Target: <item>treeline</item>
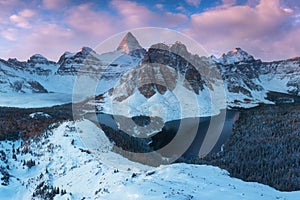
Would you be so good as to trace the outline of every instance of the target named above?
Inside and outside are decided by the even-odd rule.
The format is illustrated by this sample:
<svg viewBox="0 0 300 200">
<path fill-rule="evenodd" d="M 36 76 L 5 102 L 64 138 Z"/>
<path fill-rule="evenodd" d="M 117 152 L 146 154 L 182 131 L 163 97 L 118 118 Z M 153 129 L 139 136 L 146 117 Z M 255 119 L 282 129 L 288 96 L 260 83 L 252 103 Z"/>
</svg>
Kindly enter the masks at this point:
<svg viewBox="0 0 300 200">
<path fill-rule="evenodd" d="M 51 185 L 49 185 L 43 181 L 38 185 L 37 186 L 34 191 L 32 196 L 33 198 L 37 197 L 41 199 L 49 200 L 53 200 L 56 195 L 60 195 L 62 196 L 66 194 L 68 192 L 64 189 L 60 189 L 59 187 L 54 187 Z"/>
<path fill-rule="evenodd" d="M 152 149 L 154 148 L 149 145 L 151 140 L 150 138 L 142 138 L 134 137 L 125 132 L 121 130 L 116 130 L 110 127 L 103 124 L 101 124 L 101 128 L 105 133 L 108 138 L 114 145 L 112 150 L 115 152 L 120 154 L 125 157 L 135 162 L 139 162 L 145 164 L 153 166 L 158 166 L 162 161 L 162 159 L 160 155 L 154 153 L 152 154 L 146 154 L 155 151 Z"/>
<path fill-rule="evenodd" d="M 66 120 L 72 120 L 72 104 L 66 104 L 64 105 L 56 106 L 52 107 L 40 108 L 32 108 L 28 109 L 20 108 L 0 107 L 0 140 L 15 140 L 21 138 L 25 139 L 29 137 L 38 135 L 44 132 L 49 129 L 49 125 Z M 32 118 L 29 115 L 37 112 L 41 112 L 51 115 L 48 118 L 43 116 Z"/>
<path fill-rule="evenodd" d="M 230 175 L 247 181 L 259 182 L 270 186 L 282 191 L 291 191 L 300 190 L 300 105 L 282 105 L 280 106 L 263 106 L 247 110 L 241 111 L 240 117 L 234 126 L 232 135 L 224 146 L 224 151 L 217 154 L 209 155 L 202 159 L 196 158 L 190 159 L 182 158 L 178 161 L 199 164 L 208 164 L 218 166 L 229 171 Z"/>
</svg>

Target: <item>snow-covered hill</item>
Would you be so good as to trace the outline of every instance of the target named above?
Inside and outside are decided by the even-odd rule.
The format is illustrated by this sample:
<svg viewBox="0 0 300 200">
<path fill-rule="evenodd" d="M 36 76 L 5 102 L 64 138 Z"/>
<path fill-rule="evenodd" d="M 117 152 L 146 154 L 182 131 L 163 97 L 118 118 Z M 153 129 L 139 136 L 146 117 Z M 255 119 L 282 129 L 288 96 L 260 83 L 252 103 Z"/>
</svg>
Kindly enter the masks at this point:
<svg viewBox="0 0 300 200">
<path fill-rule="evenodd" d="M 2 200 L 21 199 L 45 199 L 52 196 L 56 199 L 119 199 L 121 195 L 123 199 L 242 199 L 298 199 L 300 192 L 279 192 L 272 188 L 256 183 L 249 183 L 230 177 L 227 172 L 216 167 L 181 164 L 166 165 L 154 168 L 132 162 L 110 151 L 112 146 L 101 129 L 89 121 L 83 120 L 75 123 L 71 121 L 62 123 L 51 131 L 47 131 L 43 137 L 34 138 L 27 142 L 21 141 L 0 141 L 0 172 L 2 176 L 0 188 L 0 196 Z M 83 140 L 89 144 L 83 144 L 80 138 L 87 137 Z M 110 161 L 106 159 L 114 160 L 114 165 L 110 165 Z M 87 149 L 86 145 L 97 148 Z"/>
</svg>

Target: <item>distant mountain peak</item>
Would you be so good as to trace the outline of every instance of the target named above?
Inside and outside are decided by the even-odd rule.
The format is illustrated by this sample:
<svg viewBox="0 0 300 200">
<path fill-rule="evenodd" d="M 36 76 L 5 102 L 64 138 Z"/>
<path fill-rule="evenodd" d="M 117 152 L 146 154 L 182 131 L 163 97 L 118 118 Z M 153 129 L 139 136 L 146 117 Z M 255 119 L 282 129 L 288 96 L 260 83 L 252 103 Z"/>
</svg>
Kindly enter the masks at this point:
<svg viewBox="0 0 300 200">
<path fill-rule="evenodd" d="M 81 48 L 80 48 L 79 52 L 80 52 L 85 55 L 87 55 L 95 51 L 91 48 L 89 47 L 83 47 Z"/>
<path fill-rule="evenodd" d="M 250 55 L 248 53 L 239 47 L 234 48 L 232 51 L 231 51 L 226 54 L 245 54 Z"/>
<path fill-rule="evenodd" d="M 31 56 L 28 61 L 30 63 L 44 63 L 48 62 L 48 59 L 40 54 L 35 54 Z"/>
<path fill-rule="evenodd" d="M 240 62 L 254 61 L 255 60 L 253 56 L 249 54 L 245 51 L 238 47 L 234 49 L 233 50 L 228 52 L 227 54 L 223 54 L 221 58 L 220 59 L 223 64 L 232 64 Z"/>
<path fill-rule="evenodd" d="M 31 56 L 30 59 L 43 59 L 47 60 L 47 58 L 40 54 L 35 54 Z"/>
<path fill-rule="evenodd" d="M 131 32 L 128 32 L 124 37 L 120 43 L 117 49 L 118 50 L 122 51 L 127 54 L 128 54 L 133 51 L 136 50 L 143 49 L 137 40 L 133 35 Z"/>
</svg>

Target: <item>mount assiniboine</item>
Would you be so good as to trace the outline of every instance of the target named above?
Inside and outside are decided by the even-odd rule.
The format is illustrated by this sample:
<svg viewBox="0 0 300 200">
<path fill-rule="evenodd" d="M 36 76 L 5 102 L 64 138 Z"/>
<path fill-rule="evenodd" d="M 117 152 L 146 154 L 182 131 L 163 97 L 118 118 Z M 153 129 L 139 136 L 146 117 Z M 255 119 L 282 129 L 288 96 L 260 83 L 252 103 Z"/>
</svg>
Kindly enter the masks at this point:
<svg viewBox="0 0 300 200">
<path fill-rule="evenodd" d="M 99 55 L 90 48 L 84 47 L 77 53 L 65 52 L 60 58 L 58 62 L 50 61 L 41 55 L 35 54 L 26 61 L 20 61 L 16 59 L 0 60 L 0 93 L 63 93 L 72 94 L 74 82 L 78 73 L 95 79 L 100 74 L 101 78 L 97 88 L 97 95 L 111 90 L 105 96 L 111 100 L 118 102 L 126 101 L 131 102 L 133 108 L 150 101 L 152 103 L 158 100 L 165 104 L 163 97 L 169 98 L 172 92 L 185 89 L 185 95 L 196 95 L 203 99 L 217 87 L 224 87 L 227 97 L 225 101 L 229 106 L 246 107 L 252 107 L 260 103 L 273 103 L 266 99 L 268 91 L 280 92 L 300 96 L 300 57 L 272 62 L 264 62 L 255 58 L 239 48 L 224 54 L 219 59 L 214 56 L 208 57 L 200 57 L 189 52 L 184 44 L 177 42 L 171 45 L 161 44 L 154 44 L 148 49 L 143 49 L 137 39 L 129 32 L 120 43 L 115 51 Z M 135 97 L 139 97 L 139 102 L 132 102 Z M 140 85 L 146 81 L 150 84 Z"/>
</svg>

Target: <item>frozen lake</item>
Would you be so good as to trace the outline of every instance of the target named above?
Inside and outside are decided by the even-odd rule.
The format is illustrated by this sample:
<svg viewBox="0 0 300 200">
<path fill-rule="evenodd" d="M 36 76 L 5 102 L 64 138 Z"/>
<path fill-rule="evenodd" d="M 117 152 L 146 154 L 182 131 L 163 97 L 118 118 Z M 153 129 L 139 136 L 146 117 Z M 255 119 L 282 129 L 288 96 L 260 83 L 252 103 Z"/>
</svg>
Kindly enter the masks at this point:
<svg viewBox="0 0 300 200">
<path fill-rule="evenodd" d="M 10 107 L 29 108 L 46 107 L 50 107 L 55 105 L 59 105 L 72 102 L 72 94 L 54 93 L 45 93 L 25 94 L 3 94 L 3 92 L 0 96 L 0 106 L 5 107 Z"/>
</svg>

